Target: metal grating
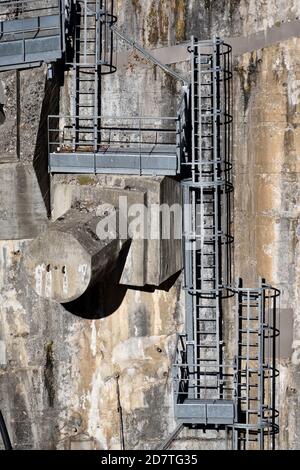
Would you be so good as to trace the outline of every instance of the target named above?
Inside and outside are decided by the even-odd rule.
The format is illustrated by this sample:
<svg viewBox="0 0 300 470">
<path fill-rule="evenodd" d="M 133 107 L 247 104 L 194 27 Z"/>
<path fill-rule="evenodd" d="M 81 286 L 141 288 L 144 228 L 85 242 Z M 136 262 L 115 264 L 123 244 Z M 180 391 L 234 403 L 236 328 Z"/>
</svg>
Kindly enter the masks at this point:
<svg viewBox="0 0 300 470">
<path fill-rule="evenodd" d="M 181 106 L 176 117 L 125 117 L 109 117 L 101 115 L 101 78 L 103 74 L 113 73 L 116 69 L 113 63 L 113 37 L 114 25 L 117 19 L 113 14 L 114 0 L 81 0 L 76 2 L 72 42 L 74 46 L 73 56 L 67 65 L 72 69 L 71 114 L 60 116 L 48 116 L 49 172 L 78 173 L 109 173 L 151 175 L 176 175 L 180 170 L 181 155 L 184 151 L 185 109 Z"/>
<path fill-rule="evenodd" d="M 23 69 L 41 65 L 42 62 L 50 63 L 62 58 L 65 48 L 65 24 L 67 9 L 64 8 L 65 1 L 59 0 L 50 0 L 46 1 L 28 0 L 15 0 L 13 1 L 2 1 L 0 4 L 0 71 L 22 68 Z"/>
</svg>

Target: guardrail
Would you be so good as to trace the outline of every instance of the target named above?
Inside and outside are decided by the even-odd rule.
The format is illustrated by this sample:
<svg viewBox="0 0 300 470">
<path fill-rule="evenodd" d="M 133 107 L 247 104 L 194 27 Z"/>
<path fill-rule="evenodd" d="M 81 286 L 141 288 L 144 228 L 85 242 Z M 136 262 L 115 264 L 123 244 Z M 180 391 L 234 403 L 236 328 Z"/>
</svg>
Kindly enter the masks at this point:
<svg viewBox="0 0 300 470">
<path fill-rule="evenodd" d="M 39 65 L 44 62 L 49 63 L 54 62 L 62 57 L 63 52 L 65 49 L 65 15 L 66 9 L 62 0 L 39 1 L 33 0 L 24 1 L 0 2 L 0 71 L 21 68 L 28 68 Z"/>
<path fill-rule="evenodd" d="M 234 396 L 234 383 L 233 379 L 235 375 L 234 364 L 230 365 L 218 364 L 204 364 L 194 363 L 189 356 L 188 348 L 194 346 L 187 344 L 187 334 L 178 334 L 173 363 L 173 379 L 175 403 L 182 403 L 187 398 L 214 399 L 233 400 Z"/>
<path fill-rule="evenodd" d="M 142 117 L 78 116 L 56 116 L 50 115 L 48 118 L 48 131 L 49 153 L 72 152 L 90 152 L 92 153 L 103 152 L 111 147 L 117 147 L 121 149 L 142 149 L 151 146 L 172 146 L 176 147 L 177 142 L 178 124 L 178 117 Z"/>
<path fill-rule="evenodd" d="M 7 15 L 9 18 L 7 19 L 23 19 L 24 17 L 29 18 L 40 16 L 43 16 L 47 14 L 58 14 L 61 12 L 62 4 L 62 0 L 49 0 L 45 1 L 37 0 L 16 0 L 12 1 L 0 1 L 0 18 L 2 21 Z"/>
<path fill-rule="evenodd" d="M 179 117 L 136 117 L 84 116 L 49 116 L 48 121 L 49 167 L 49 172 L 86 172 L 90 173 L 115 172 L 131 174 L 176 175 L 180 170 L 180 157 L 181 147 L 180 142 L 181 130 L 181 122 Z"/>
</svg>

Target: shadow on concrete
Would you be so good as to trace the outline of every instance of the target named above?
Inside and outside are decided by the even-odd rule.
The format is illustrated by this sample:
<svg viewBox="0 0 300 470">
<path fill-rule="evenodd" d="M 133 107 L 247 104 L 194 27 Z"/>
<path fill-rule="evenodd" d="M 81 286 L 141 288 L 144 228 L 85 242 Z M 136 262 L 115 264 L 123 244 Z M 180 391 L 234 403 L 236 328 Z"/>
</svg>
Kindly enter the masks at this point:
<svg viewBox="0 0 300 470">
<path fill-rule="evenodd" d="M 153 286 L 136 287 L 123 285 L 119 284 L 126 261 L 127 256 L 130 246 L 130 240 L 121 250 L 117 268 L 110 273 L 104 281 L 94 283 L 79 299 L 62 305 L 67 312 L 79 317 L 92 320 L 106 318 L 115 312 L 121 305 L 128 290 L 134 290 L 144 292 L 154 293 L 157 289 L 168 292 L 174 285 L 181 274 L 181 270 L 162 283 L 159 287 Z"/>
<path fill-rule="evenodd" d="M 136 287 L 128 286 L 128 289 L 137 290 L 143 292 L 153 293 L 158 290 L 168 292 L 174 285 L 181 274 L 182 270 L 180 270 L 158 286 L 147 285 L 143 287 Z"/>
<path fill-rule="evenodd" d="M 46 78 L 45 84 L 44 95 L 40 116 L 39 127 L 36 140 L 36 144 L 34 154 L 33 165 L 44 202 L 47 210 L 48 216 L 50 216 L 50 176 L 48 172 L 48 115 L 59 115 L 59 108 L 60 88 L 63 84 L 64 79 L 63 76 L 63 69 L 61 63 L 54 64 L 54 75 L 52 79 Z"/>
<path fill-rule="evenodd" d="M 68 312 L 85 319 L 102 319 L 114 313 L 120 306 L 126 294 L 128 287 L 119 284 L 130 246 L 131 241 L 130 240 L 125 245 L 120 253 L 117 267 L 107 275 L 106 279 L 100 282 L 96 282 L 91 286 L 87 290 L 81 297 L 73 301 L 62 305 Z"/>
<path fill-rule="evenodd" d="M 4 109 L 4 105 L 0 102 L 0 125 L 4 124 L 4 123 L 6 119 L 6 117 Z"/>
</svg>

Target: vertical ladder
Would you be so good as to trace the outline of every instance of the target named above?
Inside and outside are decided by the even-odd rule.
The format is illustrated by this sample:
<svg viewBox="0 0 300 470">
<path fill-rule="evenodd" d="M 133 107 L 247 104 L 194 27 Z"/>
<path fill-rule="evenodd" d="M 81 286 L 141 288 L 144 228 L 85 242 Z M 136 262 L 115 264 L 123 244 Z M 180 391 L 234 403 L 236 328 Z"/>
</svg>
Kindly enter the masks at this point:
<svg viewBox="0 0 300 470">
<path fill-rule="evenodd" d="M 73 76 L 71 106 L 72 150 L 93 153 L 98 151 L 101 140 L 101 75 L 114 72 L 115 68 L 112 64 L 112 33 L 109 28 L 116 20 L 113 14 L 113 0 L 78 0 L 76 4 L 76 15 L 73 44 L 74 51 L 73 60 L 70 64 Z"/>
<path fill-rule="evenodd" d="M 188 318 L 188 344 L 193 347 L 190 357 L 194 365 L 193 371 L 195 384 L 194 392 L 195 398 L 203 399 L 210 398 L 219 399 L 222 395 L 222 334 L 221 315 L 222 263 L 221 251 L 223 234 L 221 223 L 221 199 L 225 184 L 221 165 L 222 157 L 220 153 L 221 143 L 220 118 L 221 113 L 220 92 L 220 43 L 215 38 L 211 52 L 203 54 L 201 50 L 202 44 L 192 39 L 191 50 L 192 54 L 191 61 L 192 82 L 191 86 L 192 152 L 191 159 L 188 163 L 190 178 L 184 181 L 184 203 L 190 206 L 185 210 L 184 225 L 185 241 L 184 245 L 185 259 L 185 285 L 187 293 Z"/>
<path fill-rule="evenodd" d="M 82 149 L 87 151 L 91 149 L 95 151 L 98 139 L 97 116 L 99 115 L 100 97 L 98 93 L 98 73 L 96 52 L 97 36 L 97 9 L 99 2 L 95 0 L 83 0 L 76 3 L 76 18 L 74 34 L 74 52 L 73 63 L 71 64 L 73 75 L 73 81 L 71 99 L 73 138 L 72 147 L 74 151 Z"/>
<path fill-rule="evenodd" d="M 276 423 L 277 412 L 275 406 L 275 380 L 278 373 L 275 367 L 276 347 L 276 338 L 279 333 L 276 327 L 276 298 L 280 292 L 266 285 L 263 280 L 259 289 L 244 289 L 240 280 L 237 291 L 236 310 L 238 314 L 236 331 L 238 339 L 236 361 L 236 375 L 237 421 L 235 428 L 234 445 L 236 449 L 247 450 L 275 449 L 275 436 L 278 431 L 278 427 Z"/>
</svg>

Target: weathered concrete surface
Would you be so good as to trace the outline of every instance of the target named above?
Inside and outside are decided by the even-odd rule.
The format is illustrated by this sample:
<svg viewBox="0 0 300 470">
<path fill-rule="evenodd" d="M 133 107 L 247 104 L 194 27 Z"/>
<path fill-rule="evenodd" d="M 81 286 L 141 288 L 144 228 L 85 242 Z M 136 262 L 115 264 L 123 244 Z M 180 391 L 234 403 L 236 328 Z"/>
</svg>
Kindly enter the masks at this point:
<svg viewBox="0 0 300 470">
<path fill-rule="evenodd" d="M 5 110 L 5 122 L 1 125 L 0 132 L 0 179 L 3 168 L 2 163 L 17 162 L 33 167 L 33 172 L 28 166 L 26 171 L 30 173 L 35 194 L 37 183 L 40 187 L 41 199 L 49 212 L 49 192 L 50 188 L 48 170 L 47 118 L 48 114 L 55 114 L 58 110 L 59 84 L 57 79 L 50 81 L 46 79 L 47 70 L 45 66 L 31 70 L 1 73 L 0 79 L 4 90 Z M 15 237 L 13 230 L 9 238 L 28 238 L 28 232 L 21 233 Z M 27 199 L 28 208 L 32 213 L 36 210 L 35 204 Z M 4 199 L 3 206 L 7 211 L 11 210 L 9 204 L 4 206 L 9 201 Z M 36 229 L 30 236 L 34 237 L 37 231 Z M 38 230 L 39 219 L 36 224 Z M 34 175 L 37 182 L 34 182 Z"/>
<path fill-rule="evenodd" d="M 283 22 L 296 20 L 300 15 L 300 6 L 297 0 L 221 0 L 217 2 L 212 0 L 125 0 L 117 3 L 116 8 L 119 19 L 119 27 L 125 29 L 137 40 L 149 48 L 176 44 L 189 39 L 191 34 L 203 39 L 208 39 L 215 34 L 221 37 L 247 36 L 277 25 Z"/>
<path fill-rule="evenodd" d="M 130 238 L 120 238 L 118 225 L 114 230 L 103 232 L 106 238 L 102 238 L 97 226 L 105 221 L 106 225 L 115 218 L 116 212 L 113 207 L 109 207 L 102 214 L 89 210 L 73 208 L 69 210 L 48 227 L 48 230 L 44 232 L 30 244 L 25 257 L 25 264 L 29 282 L 38 295 L 44 298 L 61 303 L 70 302 L 80 297 L 97 281 L 103 280 L 116 266 L 121 251 L 124 245 Z"/>
<path fill-rule="evenodd" d="M 21 165 L 20 163 L 13 164 L 0 164 L 0 240 L 32 238 L 36 236 L 47 227 L 48 222 L 47 213 L 38 182 L 32 165 Z"/>
<path fill-rule="evenodd" d="M 289 357 L 283 356 L 280 362 L 280 377 L 278 385 L 278 401 L 281 429 L 279 440 L 279 447 L 285 449 L 299 449 L 299 433 L 300 425 L 298 389 L 300 384 L 299 337 L 299 273 L 300 265 L 299 246 L 300 194 L 300 135 L 299 131 L 300 93 L 299 81 L 300 67 L 299 55 L 300 49 L 300 39 L 294 39 L 240 58 L 237 64 L 234 94 L 236 98 L 235 107 L 235 263 L 236 275 L 241 276 L 248 285 L 256 285 L 258 276 L 266 278 L 272 284 L 282 290 L 281 300 L 282 316 L 280 324 L 281 329 L 287 328 L 290 321 L 284 317 L 292 313 L 294 321 L 293 342 L 287 350 L 293 348 L 293 354 Z"/>
<path fill-rule="evenodd" d="M 45 68 L 37 68 L 37 69 L 19 72 L 1 72 L 1 78 L 2 86 L 4 90 L 6 117 L 6 123 L 1 127 L 0 140 L 1 149 L 0 162 L 10 159 L 14 160 L 19 159 L 25 162 L 32 162 L 35 150 L 36 137 L 40 124 L 40 116 L 44 97 L 46 72 Z"/>
<path fill-rule="evenodd" d="M 180 282 L 176 282 L 169 291 L 141 292 L 124 288 L 120 290 L 114 284 L 106 287 L 106 304 L 114 305 L 117 297 L 122 299 L 120 306 L 113 312 L 96 320 L 88 320 L 68 313 L 58 304 L 42 300 L 28 288 L 22 256 L 29 242 L 0 242 L 0 341 L 2 345 L 0 372 L 0 390 L 2 411 L 7 421 L 14 445 L 18 448 L 59 448 L 63 449 L 86 446 L 94 448 L 119 448 L 119 416 L 117 410 L 116 386 L 114 377 L 117 372 L 120 376 L 121 401 L 124 415 L 126 448 L 155 448 L 173 427 L 171 391 L 171 363 L 176 331 L 182 324 L 180 301 Z"/>
<path fill-rule="evenodd" d="M 175 332 L 182 327 L 183 308 L 179 280 L 167 291 L 146 292 L 123 288 L 117 289 L 114 283 L 106 287 L 107 303 L 99 319 L 89 320 L 67 313 L 63 307 L 40 299 L 29 291 L 19 251 L 24 252 L 28 241 L 1 241 L 0 246 L 0 391 L 1 403 L 16 448 L 117 448 L 119 444 L 119 425 L 114 374 L 120 373 L 120 390 L 125 422 L 125 442 L 127 448 L 154 448 L 173 428 L 170 368 Z M 299 303 L 299 271 L 296 263 L 299 257 L 298 215 L 292 207 L 296 206 L 297 173 L 288 170 L 297 162 L 298 148 L 297 127 L 292 124 L 299 110 L 290 106 L 298 92 L 297 50 L 293 41 L 263 52 L 262 70 L 257 74 L 251 56 L 244 57 L 239 64 L 245 68 L 237 79 L 235 90 L 236 104 L 234 118 L 238 123 L 235 157 L 237 174 L 236 217 L 236 274 L 242 275 L 247 283 L 257 283 L 257 274 L 265 275 L 276 285 L 284 284 L 282 303 L 294 309 L 294 355 L 281 362 L 281 376 L 280 380 L 282 437 L 280 443 L 283 448 L 299 448 L 299 337 L 299 319 L 296 310 Z M 208 38 L 215 33 L 221 36 L 253 34 L 279 21 L 294 20 L 299 15 L 300 3 L 294 0 L 282 0 L 180 1 L 125 0 L 116 2 L 119 16 L 119 27 L 149 48 L 181 42 L 193 32 L 201 38 Z M 139 59 L 129 63 L 126 71 L 107 78 L 103 87 L 104 94 L 103 109 L 106 114 L 122 114 L 173 115 L 176 109 L 177 84 L 155 68 Z M 221 448 L 224 444 L 216 433 L 201 434 L 190 431 L 173 445 L 177 448 Z M 33 92 L 21 95 L 21 103 L 31 101 L 28 105 L 28 116 L 36 109 L 34 105 L 37 95 L 44 92 L 44 81 L 33 81 L 39 71 L 21 72 L 21 80 L 30 77 Z M 272 121 L 274 108 L 280 101 L 283 115 L 278 117 L 278 128 L 272 123 L 272 133 L 260 123 L 262 131 L 250 126 L 257 119 L 260 100 L 264 103 L 259 113 L 273 112 L 264 122 Z M 35 138 L 29 130 L 22 150 L 32 162 Z M 1 132 L 1 156 L 10 153 L 10 141 L 4 145 Z M 63 193 L 55 202 L 52 209 L 65 205 Z M 3 79 L 5 87 L 14 82 L 14 75 L 9 73 L 9 78 Z M 61 97 L 68 107 L 69 95 L 63 90 Z M 45 134 L 42 126 L 40 142 L 44 145 Z M 270 154 L 268 150 L 276 144 L 276 151 Z M 277 68 L 280 75 L 278 84 L 275 79 Z M 283 153 L 284 140 L 281 135 L 286 135 L 286 147 Z M 80 311 L 83 317 L 87 309 L 85 305 Z M 256 166 L 255 152 L 261 163 Z M 259 90 L 263 79 L 264 91 Z M 281 88 L 280 81 L 289 85 Z M 249 112 L 255 104 L 257 111 Z M 42 156 L 38 161 L 48 163 Z M 20 216 L 20 227 L 25 223 Z M 126 50 L 119 42 L 118 47 Z M 256 145 L 257 137 L 261 146 Z"/>
</svg>

